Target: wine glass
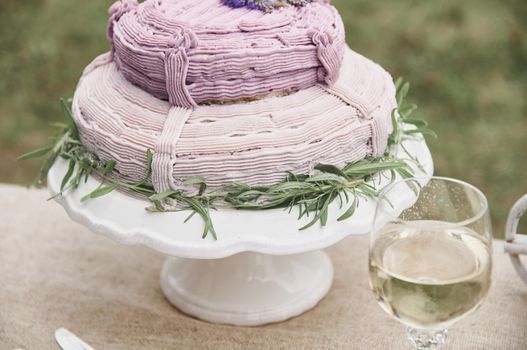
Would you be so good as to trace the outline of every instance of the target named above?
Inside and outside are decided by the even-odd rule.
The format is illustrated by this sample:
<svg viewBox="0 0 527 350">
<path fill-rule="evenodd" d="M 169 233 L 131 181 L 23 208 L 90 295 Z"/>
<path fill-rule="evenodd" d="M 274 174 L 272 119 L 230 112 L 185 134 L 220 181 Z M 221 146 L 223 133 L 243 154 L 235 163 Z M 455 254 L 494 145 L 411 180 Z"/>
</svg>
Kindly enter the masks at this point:
<svg viewBox="0 0 527 350">
<path fill-rule="evenodd" d="M 369 247 L 369 275 L 370 285 L 381 308 L 407 326 L 407 336 L 417 349 L 436 349 L 444 343 L 447 333 L 447 328 L 479 307 L 487 295 L 491 283 L 492 257 L 492 235 L 487 200 L 482 192 L 470 184 L 454 179 L 435 177 L 430 178 L 413 178 L 393 183 L 380 192 Z"/>
</svg>

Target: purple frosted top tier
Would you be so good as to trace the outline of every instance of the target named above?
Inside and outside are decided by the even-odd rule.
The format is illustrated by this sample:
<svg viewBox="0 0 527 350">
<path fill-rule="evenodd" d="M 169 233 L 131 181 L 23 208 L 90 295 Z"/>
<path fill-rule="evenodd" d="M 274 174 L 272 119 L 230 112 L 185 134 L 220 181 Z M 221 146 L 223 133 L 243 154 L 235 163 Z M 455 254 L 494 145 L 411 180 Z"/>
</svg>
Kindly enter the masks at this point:
<svg viewBox="0 0 527 350">
<path fill-rule="evenodd" d="M 291 6 L 277 9 L 270 13 L 244 8 L 232 8 L 223 4 L 223 0 L 147 0 L 140 4 L 133 0 L 121 0 L 110 7 L 108 37 L 113 46 L 114 61 L 126 79 L 159 98 L 169 100 L 172 105 L 191 108 L 202 102 L 220 102 L 255 98 L 271 93 L 290 92 L 304 89 L 323 82 L 330 86 L 337 80 L 345 49 L 345 35 L 342 21 L 336 9 L 330 5 L 328 0 L 318 0 L 301 7 Z"/>
</svg>

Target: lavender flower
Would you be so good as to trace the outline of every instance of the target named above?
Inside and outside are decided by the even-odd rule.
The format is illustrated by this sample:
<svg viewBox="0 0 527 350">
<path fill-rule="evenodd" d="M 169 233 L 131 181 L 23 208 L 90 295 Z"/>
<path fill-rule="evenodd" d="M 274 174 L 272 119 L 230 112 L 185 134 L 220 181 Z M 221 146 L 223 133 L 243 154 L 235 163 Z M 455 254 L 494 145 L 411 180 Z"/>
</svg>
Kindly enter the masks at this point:
<svg viewBox="0 0 527 350">
<path fill-rule="evenodd" d="M 228 6 L 235 8 L 245 7 L 250 9 L 254 9 L 267 12 L 272 12 L 273 8 L 277 7 L 281 7 L 290 5 L 297 6 L 303 6 L 313 1 L 314 0 L 223 0 L 223 3 Z"/>
<path fill-rule="evenodd" d="M 269 9 L 272 9 L 272 5 L 270 0 L 224 0 L 225 4 L 231 7 L 236 8 L 246 7 L 250 9 L 255 9 L 263 11 L 269 11 Z"/>
</svg>

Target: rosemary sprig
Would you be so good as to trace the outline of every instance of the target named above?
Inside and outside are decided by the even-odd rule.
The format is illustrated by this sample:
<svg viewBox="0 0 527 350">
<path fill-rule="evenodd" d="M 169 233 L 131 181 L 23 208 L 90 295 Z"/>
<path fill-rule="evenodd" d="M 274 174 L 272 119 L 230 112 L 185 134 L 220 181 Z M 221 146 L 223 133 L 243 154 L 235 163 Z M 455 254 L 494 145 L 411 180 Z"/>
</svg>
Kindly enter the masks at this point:
<svg viewBox="0 0 527 350">
<path fill-rule="evenodd" d="M 393 147 L 399 146 L 406 137 L 418 134 L 427 135 L 437 138 L 437 134 L 432 130 L 428 128 L 428 124 L 425 120 L 413 118 L 410 118 L 411 114 L 418 108 L 416 104 L 406 104 L 406 98 L 410 89 L 410 82 L 404 82 L 402 78 L 398 78 L 395 83 L 397 91 L 397 96 L 398 108 L 394 109 L 391 114 L 393 131 L 388 140 L 388 152 L 393 154 L 394 150 Z M 404 124 L 414 126 L 414 128 L 404 128 Z"/>
<path fill-rule="evenodd" d="M 101 180 L 100 186 L 82 198 L 83 201 L 99 198 L 119 189 L 135 192 L 148 198 L 153 204 L 145 210 L 155 213 L 173 211 L 190 210 L 191 212 L 185 223 L 197 213 L 204 222 L 203 238 L 210 234 L 217 240 L 217 235 L 210 214 L 211 210 L 222 208 L 233 208 L 243 210 L 262 210 L 282 208 L 290 212 L 296 207 L 298 211 L 298 218 L 310 217 L 310 221 L 299 230 L 304 230 L 318 223 L 323 226 L 327 224 L 330 204 L 337 200 L 340 207 L 349 206 L 337 220 L 342 221 L 352 217 L 359 204 L 359 198 L 368 199 L 376 196 L 375 180 L 385 177 L 394 182 L 398 174 L 402 178 L 409 178 L 415 175 L 409 163 L 421 164 L 404 147 L 403 140 L 414 137 L 418 134 L 436 136 L 423 120 L 409 118 L 418 106 L 404 103 L 410 86 L 400 79 L 396 80 L 398 107 L 392 113 L 393 133 L 389 136 L 387 151 L 382 157 L 350 163 L 342 168 L 329 164 L 318 164 L 313 175 L 296 174 L 290 173 L 279 183 L 271 186 L 252 186 L 241 183 L 232 183 L 218 189 L 209 190 L 205 180 L 200 178 L 191 178 L 184 181 L 183 185 L 199 187 L 198 193 L 193 196 L 188 196 L 176 189 L 157 194 L 149 182 L 152 171 L 153 153 L 148 149 L 145 177 L 136 183 L 119 180 L 116 168 L 117 162 L 113 160 L 104 161 L 100 159 L 83 145 L 69 107 L 70 101 L 60 100 L 65 122 L 52 124 L 59 130 L 53 138 L 50 146 L 38 149 L 21 156 L 18 160 L 26 160 L 48 155 L 39 172 L 36 184 L 43 185 L 50 169 L 58 157 L 68 160 L 68 168 L 63 178 L 59 195 L 77 188 L 93 174 Z M 398 146 L 408 155 L 408 159 L 399 159 L 394 156 Z M 402 127 L 406 124 L 415 126 L 412 128 Z M 412 189 L 417 190 L 414 184 L 409 183 Z"/>
</svg>

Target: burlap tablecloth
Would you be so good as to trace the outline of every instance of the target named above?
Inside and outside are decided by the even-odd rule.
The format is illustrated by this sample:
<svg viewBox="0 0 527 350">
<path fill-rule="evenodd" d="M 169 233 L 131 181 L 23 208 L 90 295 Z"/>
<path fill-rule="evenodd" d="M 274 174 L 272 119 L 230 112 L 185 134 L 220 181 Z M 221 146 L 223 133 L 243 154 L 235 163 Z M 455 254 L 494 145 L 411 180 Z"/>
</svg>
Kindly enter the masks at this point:
<svg viewBox="0 0 527 350">
<path fill-rule="evenodd" d="M 336 267 L 333 288 L 315 309 L 286 322 L 260 327 L 247 328 L 208 324 L 182 314 L 165 300 L 159 287 L 159 272 L 164 256 L 146 247 L 123 246 L 92 233 L 70 220 L 59 204 L 45 201 L 48 195 L 45 191 L 28 190 L 20 187 L 0 185 L 0 349 L 57 349 L 52 332 L 63 325 L 97 349 L 350 349 L 410 349 L 405 338 L 403 326 L 386 315 L 376 303 L 367 283 L 367 237 L 349 237 L 328 250 Z M 515 274 L 512 266 L 503 252 L 502 242 L 495 242 L 494 281 L 490 296 L 481 309 L 451 329 L 448 349 L 527 349 L 527 288 Z"/>
</svg>

